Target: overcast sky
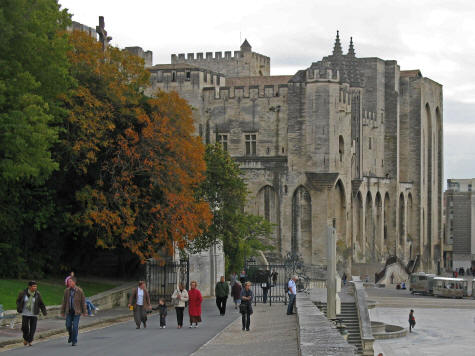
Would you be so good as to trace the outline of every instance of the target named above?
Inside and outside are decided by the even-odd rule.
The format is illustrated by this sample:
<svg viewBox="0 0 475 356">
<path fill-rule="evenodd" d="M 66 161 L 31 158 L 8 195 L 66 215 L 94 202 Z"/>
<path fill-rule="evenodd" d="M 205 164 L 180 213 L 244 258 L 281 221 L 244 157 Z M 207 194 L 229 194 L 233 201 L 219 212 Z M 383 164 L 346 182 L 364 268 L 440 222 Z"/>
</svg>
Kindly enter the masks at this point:
<svg viewBox="0 0 475 356">
<path fill-rule="evenodd" d="M 340 30 L 343 47 L 347 50 L 350 36 L 353 36 L 357 56 L 397 60 L 402 69 L 420 69 L 423 75 L 444 85 L 444 154 L 445 178 L 470 178 L 475 177 L 475 5 L 474 0 L 383 0 L 281 1 L 259 0 L 221 1 L 201 0 L 180 1 L 144 0 L 59 0 L 63 7 L 68 8 L 74 20 L 92 27 L 97 26 L 99 14 L 104 16 L 108 34 L 113 37 L 112 44 L 119 47 L 136 46 L 153 51 L 154 63 L 170 63 L 170 54 L 175 53 L 238 50 L 242 41 L 247 38 L 254 51 L 271 57 L 271 75 L 293 74 L 299 69 L 307 68 L 311 63 L 330 53 L 333 46 L 336 30 Z"/>
</svg>

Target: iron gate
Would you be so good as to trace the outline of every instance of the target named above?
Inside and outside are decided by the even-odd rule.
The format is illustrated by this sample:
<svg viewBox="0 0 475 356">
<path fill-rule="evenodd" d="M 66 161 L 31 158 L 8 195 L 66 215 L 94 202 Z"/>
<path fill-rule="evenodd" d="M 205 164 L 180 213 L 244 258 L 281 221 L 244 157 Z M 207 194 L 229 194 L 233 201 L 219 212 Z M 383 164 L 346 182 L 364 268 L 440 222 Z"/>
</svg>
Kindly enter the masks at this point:
<svg viewBox="0 0 475 356">
<path fill-rule="evenodd" d="M 297 291 L 311 288 L 326 280 L 326 270 L 325 266 L 306 266 L 303 262 L 301 255 L 288 253 L 283 264 L 256 265 L 252 259 L 246 261 L 245 266 L 246 268 L 247 278 L 252 284 L 251 288 L 254 295 L 254 302 L 264 302 L 264 295 L 267 285 L 267 302 L 271 304 L 274 302 L 282 302 L 286 304 L 288 299 L 288 282 L 293 275 L 298 276 L 297 287 Z"/>
<path fill-rule="evenodd" d="M 288 274 L 284 265 L 280 264 L 259 265 L 246 263 L 246 273 L 247 277 L 246 280 L 251 282 L 251 289 L 253 293 L 255 303 L 259 302 L 260 303 L 264 302 L 264 294 L 267 286 L 267 299 L 266 303 L 272 304 L 273 303 L 287 303 L 288 296 L 287 291 L 287 284 L 290 277 Z"/>
<path fill-rule="evenodd" d="M 165 264 L 161 264 L 155 260 L 152 259 L 147 261 L 146 266 L 146 274 L 145 279 L 152 303 L 158 303 L 159 299 L 162 298 L 169 303 L 171 302 L 171 296 L 179 283 L 183 283 L 186 289 L 189 289 L 189 260 L 182 260 L 178 262 L 166 262 Z"/>
</svg>

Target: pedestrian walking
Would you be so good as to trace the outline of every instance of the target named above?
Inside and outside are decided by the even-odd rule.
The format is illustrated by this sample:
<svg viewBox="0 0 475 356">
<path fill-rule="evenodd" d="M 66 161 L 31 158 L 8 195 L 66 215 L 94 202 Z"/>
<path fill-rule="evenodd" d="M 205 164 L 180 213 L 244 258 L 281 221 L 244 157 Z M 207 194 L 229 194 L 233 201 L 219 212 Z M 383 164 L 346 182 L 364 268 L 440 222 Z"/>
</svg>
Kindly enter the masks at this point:
<svg viewBox="0 0 475 356">
<path fill-rule="evenodd" d="M 242 286 L 244 286 L 247 280 L 247 276 L 245 270 L 242 270 L 239 276 L 239 280 Z"/>
<path fill-rule="evenodd" d="M 238 279 L 237 273 L 235 272 L 233 272 L 230 277 L 230 284 L 231 288 L 233 287 L 235 283 Z"/>
<path fill-rule="evenodd" d="M 32 346 L 37 324 L 38 317 L 40 310 L 45 315 L 47 315 L 47 310 L 40 294 L 37 289 L 37 283 L 34 281 L 30 281 L 27 288 L 20 292 L 16 300 L 17 312 L 22 314 L 22 322 L 23 342 L 25 346 L 27 345 Z"/>
<path fill-rule="evenodd" d="M 343 285 L 346 286 L 347 280 L 347 276 L 345 272 L 344 272 L 342 276 Z"/>
<path fill-rule="evenodd" d="M 239 308 L 242 315 L 242 330 L 250 331 L 250 317 L 253 312 L 252 305 L 253 297 L 253 293 L 251 289 L 251 282 L 246 282 L 244 288 L 241 292 L 241 297 L 240 295 L 241 303 Z"/>
<path fill-rule="evenodd" d="M 240 302 L 241 292 L 242 288 L 240 282 L 238 281 L 237 280 L 233 286 L 232 285 L 231 291 L 231 295 L 233 298 L 234 303 L 235 305 L 235 309 L 238 309 L 238 305 Z"/>
<path fill-rule="evenodd" d="M 270 279 L 270 274 L 271 274 L 269 270 L 266 270 L 265 273 L 264 278 L 264 282 L 261 283 L 261 287 L 263 292 L 263 303 L 266 304 L 268 295 L 268 292 L 271 286 Z"/>
<path fill-rule="evenodd" d="M 184 310 L 189 299 L 188 293 L 184 287 L 185 286 L 181 283 L 180 282 L 179 286 L 174 292 L 172 296 L 172 300 L 174 301 L 177 319 L 178 329 L 182 328 L 183 324 L 183 320 Z"/>
<path fill-rule="evenodd" d="M 225 315 L 227 299 L 229 294 L 229 286 L 225 281 L 224 275 L 220 277 L 220 282 L 216 283 L 215 289 L 216 303 L 219 310 L 221 316 Z"/>
<path fill-rule="evenodd" d="M 189 304 L 190 328 L 195 327 L 193 328 L 198 328 L 198 323 L 202 321 L 201 316 L 201 305 L 203 299 L 201 293 L 197 288 L 197 282 L 192 280 L 191 284 L 191 288 L 188 293 L 189 299 Z M 193 323 L 195 324 L 193 327 Z"/>
<path fill-rule="evenodd" d="M 274 269 L 272 273 L 271 272 L 272 284 L 273 287 L 276 286 L 278 277 L 278 272 Z"/>
<path fill-rule="evenodd" d="M 166 321 L 167 311 L 167 306 L 164 299 L 162 298 L 160 298 L 158 307 L 160 318 L 160 328 L 164 329 L 165 327 L 166 329 Z"/>
<path fill-rule="evenodd" d="M 136 324 L 136 329 L 140 329 L 142 322 L 145 329 L 147 326 L 147 311 L 151 310 L 150 296 L 148 292 L 144 281 L 139 281 L 138 287 L 133 289 L 129 299 L 129 308 L 133 307 L 134 320 Z"/>
<path fill-rule="evenodd" d="M 295 275 L 289 280 L 288 285 L 288 291 L 289 301 L 287 311 L 287 315 L 295 314 L 293 312 L 295 302 L 296 294 L 296 282 L 299 278 Z"/>
<path fill-rule="evenodd" d="M 68 282 L 68 288 L 65 289 L 61 308 L 61 315 L 62 317 L 66 316 L 66 328 L 69 334 L 68 341 L 73 346 L 77 346 L 77 341 L 80 317 L 82 313 L 85 317 L 87 314 L 86 299 L 83 291 L 77 284 L 77 280 L 75 276 L 72 276 Z"/>
<path fill-rule="evenodd" d="M 412 329 L 415 327 L 416 323 L 414 315 L 414 310 L 411 309 L 409 315 L 409 321 L 408 319 L 409 325 L 409 331 L 412 332 Z"/>
</svg>

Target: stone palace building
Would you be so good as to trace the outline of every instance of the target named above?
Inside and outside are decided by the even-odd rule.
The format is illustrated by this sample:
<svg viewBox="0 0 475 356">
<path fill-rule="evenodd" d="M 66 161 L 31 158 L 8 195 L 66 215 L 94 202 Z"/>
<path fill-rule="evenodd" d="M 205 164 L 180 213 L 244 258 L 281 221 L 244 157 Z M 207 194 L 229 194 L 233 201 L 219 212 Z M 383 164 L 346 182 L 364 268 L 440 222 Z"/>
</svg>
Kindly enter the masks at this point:
<svg viewBox="0 0 475 356">
<path fill-rule="evenodd" d="M 195 53 L 171 55 L 171 64 L 152 65 L 149 59 L 146 64 L 151 72 L 151 84 L 147 91 L 151 95 L 157 90 L 176 91 L 193 106 L 197 133 L 208 143 L 219 142 L 240 165 L 250 192 L 248 210 L 264 217 L 276 225 L 270 241 L 276 249 L 266 257 L 275 261 L 290 252 L 299 253 L 307 264 L 322 266 L 326 264 L 327 225 L 335 224 L 338 238 L 337 249 L 341 259 L 354 263 L 384 263 L 389 256 L 397 256 L 404 263 L 425 271 L 434 270 L 442 255 L 443 107 L 442 85 L 423 76 L 420 70 L 401 70 L 397 62 L 373 57 L 357 58 L 352 39 L 345 55 L 337 32 L 332 54 L 291 75 L 270 76 L 270 58 L 252 51 L 251 45 L 246 39 L 238 51 Z M 140 54 L 140 49 L 134 48 L 134 52 Z"/>
</svg>

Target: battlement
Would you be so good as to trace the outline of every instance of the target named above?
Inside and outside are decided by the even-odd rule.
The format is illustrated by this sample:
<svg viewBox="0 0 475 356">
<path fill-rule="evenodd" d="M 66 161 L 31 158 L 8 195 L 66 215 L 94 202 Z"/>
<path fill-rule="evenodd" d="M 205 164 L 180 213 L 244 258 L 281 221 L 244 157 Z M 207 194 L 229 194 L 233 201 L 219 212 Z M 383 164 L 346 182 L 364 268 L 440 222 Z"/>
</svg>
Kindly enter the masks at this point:
<svg viewBox="0 0 475 356">
<path fill-rule="evenodd" d="M 187 53 L 171 54 L 171 64 L 187 63 L 202 68 L 208 69 L 225 75 L 229 77 L 258 76 L 270 76 L 270 58 L 259 53 L 253 52 L 248 42 L 246 40 L 238 51 L 227 51 Z"/>
<path fill-rule="evenodd" d="M 153 63 L 153 52 L 149 50 L 148 51 L 144 51 L 142 47 L 137 46 L 133 46 L 131 47 L 125 47 L 125 50 L 143 59 L 144 60 L 144 64 L 146 68 L 152 67 Z"/>
<path fill-rule="evenodd" d="M 288 91 L 288 84 L 279 84 L 277 85 L 266 85 L 260 86 L 256 85 L 246 86 L 237 86 L 229 87 L 223 86 L 218 88 L 208 87 L 203 89 L 203 95 L 205 99 L 212 100 L 235 99 L 248 99 L 273 98 L 286 98 Z"/>
<path fill-rule="evenodd" d="M 157 65 L 150 68 L 152 82 L 159 83 L 184 83 L 191 82 L 192 85 L 207 86 L 216 86 L 225 85 L 225 77 L 223 74 L 200 68 L 186 64 L 165 64 L 163 65 Z"/>
<path fill-rule="evenodd" d="M 195 61 L 199 62 L 212 60 L 213 61 L 222 61 L 237 60 L 245 57 L 246 52 L 236 51 L 227 51 L 221 52 L 207 52 L 187 53 L 171 54 L 171 63 L 191 63 Z M 263 61 L 270 63 L 270 57 L 265 56 L 261 54 L 253 52 L 248 52 L 252 58 L 258 58 Z"/>
<path fill-rule="evenodd" d="M 377 128 L 378 126 L 377 114 L 376 112 L 372 112 L 365 110 L 363 110 L 362 113 L 362 125 L 365 126 L 370 126 L 373 128 Z M 383 124 L 383 122 L 380 123 Z"/>
<path fill-rule="evenodd" d="M 340 82 L 340 72 L 339 70 L 327 68 L 325 69 L 314 68 L 310 67 L 307 71 L 307 81 L 310 82 L 314 81 L 335 82 Z"/>
<path fill-rule="evenodd" d="M 197 60 L 195 61 L 208 60 L 226 60 L 243 58 L 244 57 L 241 51 L 234 51 L 234 55 L 231 51 L 227 51 L 223 52 L 209 52 L 187 53 L 185 57 L 185 53 L 175 54 L 171 54 L 171 63 L 179 63 L 192 61 Z"/>
</svg>

